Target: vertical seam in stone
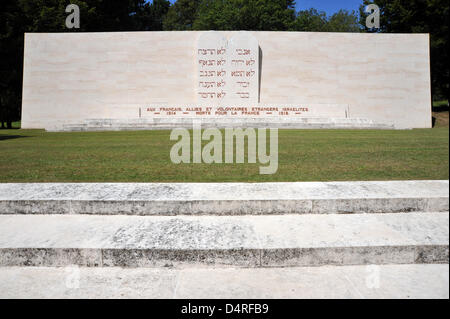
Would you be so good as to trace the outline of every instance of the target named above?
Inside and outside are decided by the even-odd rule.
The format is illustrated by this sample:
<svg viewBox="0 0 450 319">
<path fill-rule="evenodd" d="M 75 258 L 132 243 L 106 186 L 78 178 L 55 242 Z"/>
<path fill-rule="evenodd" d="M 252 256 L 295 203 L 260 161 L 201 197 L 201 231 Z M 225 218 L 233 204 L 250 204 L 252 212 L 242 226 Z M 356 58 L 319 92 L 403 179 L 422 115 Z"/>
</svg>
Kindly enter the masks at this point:
<svg viewBox="0 0 450 319">
<path fill-rule="evenodd" d="M 417 264 L 418 262 L 417 263 L 418 259 L 418 246 L 413 246 L 414 251 L 412 263 L 410 264 Z"/>
<path fill-rule="evenodd" d="M 180 269 L 178 274 L 177 277 L 176 283 L 173 294 L 173 299 L 176 299 L 178 287 L 179 287 L 179 283 L 181 279 L 180 279 L 182 276 L 182 272 L 185 270 L 181 269 Z"/>
<path fill-rule="evenodd" d="M 262 247 L 260 239 L 257 232 L 254 229 L 256 239 L 258 244 L 259 258 L 259 262 L 258 267 L 262 267 L 262 259 L 263 247 Z"/>
<path fill-rule="evenodd" d="M 344 273 L 343 272 L 343 276 L 344 278 L 348 283 L 352 289 L 360 298 L 365 299 L 366 299 L 364 295 L 360 291 L 349 277 Z"/>
<path fill-rule="evenodd" d="M 259 252 L 259 267 L 262 267 L 262 249 L 260 249 Z"/>
</svg>

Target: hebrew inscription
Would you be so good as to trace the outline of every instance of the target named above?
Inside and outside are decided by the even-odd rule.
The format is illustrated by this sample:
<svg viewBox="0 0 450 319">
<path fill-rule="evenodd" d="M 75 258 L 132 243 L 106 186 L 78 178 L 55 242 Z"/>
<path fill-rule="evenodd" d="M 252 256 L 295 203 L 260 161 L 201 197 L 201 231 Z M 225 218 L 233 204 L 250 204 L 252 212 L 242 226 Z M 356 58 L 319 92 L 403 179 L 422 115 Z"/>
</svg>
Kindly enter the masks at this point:
<svg viewBox="0 0 450 319">
<path fill-rule="evenodd" d="M 214 107 L 226 105 L 241 106 L 255 105 L 258 103 L 259 83 L 259 49 L 257 40 L 249 32 L 241 32 L 235 35 L 228 41 L 218 32 L 210 31 L 202 34 L 198 40 L 197 53 L 197 68 L 198 72 L 197 101 L 200 106 L 207 106 Z"/>
<path fill-rule="evenodd" d="M 241 32 L 231 38 L 229 42 L 230 76 L 229 75 L 228 97 L 227 102 L 234 105 L 257 105 L 258 101 L 259 75 L 258 73 L 259 69 L 259 49 L 257 40 L 249 32 Z"/>
<path fill-rule="evenodd" d="M 215 31 L 203 33 L 198 40 L 197 53 L 198 82 L 197 91 L 197 99 L 199 105 L 205 105 L 214 106 L 221 105 L 221 102 L 226 98 L 227 92 L 227 74 L 228 70 L 227 47 L 227 39 Z"/>
</svg>

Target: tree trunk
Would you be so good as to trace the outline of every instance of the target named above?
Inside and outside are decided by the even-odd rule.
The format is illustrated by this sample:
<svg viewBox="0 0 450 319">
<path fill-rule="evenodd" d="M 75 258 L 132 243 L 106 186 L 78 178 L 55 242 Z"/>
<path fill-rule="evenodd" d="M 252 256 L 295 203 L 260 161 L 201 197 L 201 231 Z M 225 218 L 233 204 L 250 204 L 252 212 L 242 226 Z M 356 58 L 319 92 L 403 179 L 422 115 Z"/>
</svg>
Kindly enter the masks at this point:
<svg viewBox="0 0 450 319">
<path fill-rule="evenodd" d="M 1 103 L 2 101 L 0 96 L 0 117 L 1 129 L 4 129 L 5 128 L 4 123 L 4 113 L 3 104 Z"/>
</svg>

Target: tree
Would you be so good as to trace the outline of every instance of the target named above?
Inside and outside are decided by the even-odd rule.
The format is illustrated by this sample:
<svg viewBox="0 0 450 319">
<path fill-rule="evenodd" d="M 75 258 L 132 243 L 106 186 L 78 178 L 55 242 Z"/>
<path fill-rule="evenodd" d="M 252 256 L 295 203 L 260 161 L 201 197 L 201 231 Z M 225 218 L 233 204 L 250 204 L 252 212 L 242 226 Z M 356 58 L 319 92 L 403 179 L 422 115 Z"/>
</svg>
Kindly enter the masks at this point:
<svg viewBox="0 0 450 319">
<path fill-rule="evenodd" d="M 251 30 L 284 31 L 290 28 L 295 19 L 294 1 L 289 0 L 204 0 L 200 2 L 193 28 L 196 30 Z"/>
<path fill-rule="evenodd" d="M 163 30 L 163 23 L 164 19 L 167 14 L 170 7 L 170 2 L 167 0 L 154 0 L 150 6 L 150 13 L 149 26 L 148 30 L 157 31 Z"/>
<path fill-rule="evenodd" d="M 163 29 L 170 31 L 192 30 L 198 7 L 200 0 L 178 0 L 170 7 L 163 21 Z"/>
<path fill-rule="evenodd" d="M 339 10 L 338 12 L 333 14 L 329 19 L 327 24 L 327 28 L 329 32 L 360 32 L 361 28 L 359 24 L 359 19 L 354 11 L 350 12 L 346 10 Z"/>
<path fill-rule="evenodd" d="M 449 25 L 449 0 L 380 0 L 370 1 L 364 0 L 364 4 L 360 8 L 360 24 L 369 32 L 422 33 L 430 33 L 431 77 L 433 99 L 449 99 L 449 51 L 450 51 L 448 39 Z M 380 30 L 370 30 L 365 27 L 365 22 L 367 15 L 364 11 L 365 6 L 373 2 L 378 5 L 380 9 Z"/>
<path fill-rule="evenodd" d="M 291 30 L 298 31 L 325 32 L 360 32 L 361 30 L 358 17 L 355 12 L 349 12 L 346 10 L 341 10 L 329 17 L 328 18 L 325 12 L 320 12 L 312 8 L 311 9 L 298 12 L 296 19 Z"/>
<path fill-rule="evenodd" d="M 21 103 L 22 73 L 22 68 L 23 36 L 22 25 L 24 21 L 24 17 L 17 2 L 13 0 L 5 0 L 2 4 L 2 10 L 0 13 L 0 104 L 0 117 L 1 127 L 4 128 L 6 123 L 7 128 L 12 128 L 12 122 L 20 118 Z"/>
<path fill-rule="evenodd" d="M 327 31 L 327 23 L 328 21 L 325 12 L 320 12 L 312 8 L 308 10 L 299 11 L 295 20 L 292 26 L 292 31 L 311 31 L 311 32 L 315 31 L 319 32 L 320 31 Z"/>
</svg>

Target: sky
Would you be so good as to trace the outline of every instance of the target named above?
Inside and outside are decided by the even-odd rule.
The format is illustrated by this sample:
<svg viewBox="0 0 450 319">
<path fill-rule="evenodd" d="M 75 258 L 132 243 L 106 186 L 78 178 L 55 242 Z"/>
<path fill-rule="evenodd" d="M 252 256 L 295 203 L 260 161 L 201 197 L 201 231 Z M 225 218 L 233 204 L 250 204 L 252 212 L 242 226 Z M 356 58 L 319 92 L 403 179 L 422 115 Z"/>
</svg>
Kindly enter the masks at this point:
<svg viewBox="0 0 450 319">
<path fill-rule="evenodd" d="M 296 9 L 297 11 L 311 8 L 315 8 L 319 11 L 325 11 L 329 15 L 333 14 L 341 9 L 346 9 L 350 11 L 354 10 L 358 12 L 359 6 L 364 2 L 361 0 L 296 0 Z"/>
</svg>

